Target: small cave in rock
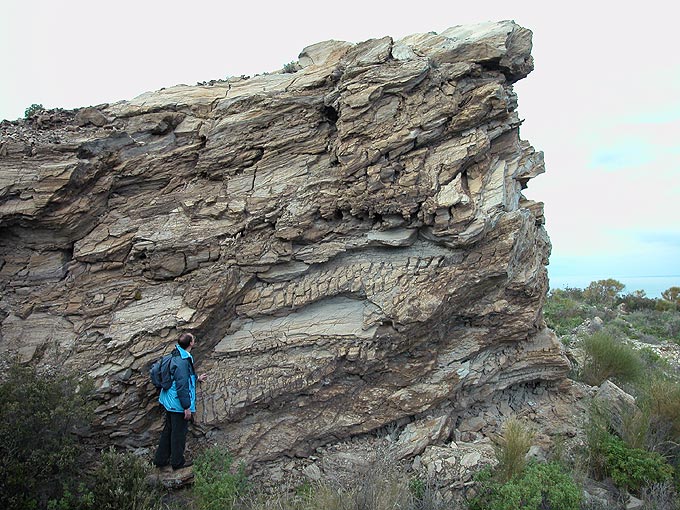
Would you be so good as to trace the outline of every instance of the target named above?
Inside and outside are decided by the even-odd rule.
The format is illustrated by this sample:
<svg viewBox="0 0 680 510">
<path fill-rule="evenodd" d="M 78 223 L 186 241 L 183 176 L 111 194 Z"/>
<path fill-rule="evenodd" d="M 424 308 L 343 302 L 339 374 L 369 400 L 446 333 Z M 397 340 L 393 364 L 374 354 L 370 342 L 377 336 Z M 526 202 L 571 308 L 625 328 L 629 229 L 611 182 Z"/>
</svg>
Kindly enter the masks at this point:
<svg viewBox="0 0 680 510">
<path fill-rule="evenodd" d="M 324 118 L 328 120 L 331 124 L 335 125 L 339 117 L 338 111 L 334 108 L 331 106 L 324 106 L 323 110 L 323 114 Z"/>
</svg>

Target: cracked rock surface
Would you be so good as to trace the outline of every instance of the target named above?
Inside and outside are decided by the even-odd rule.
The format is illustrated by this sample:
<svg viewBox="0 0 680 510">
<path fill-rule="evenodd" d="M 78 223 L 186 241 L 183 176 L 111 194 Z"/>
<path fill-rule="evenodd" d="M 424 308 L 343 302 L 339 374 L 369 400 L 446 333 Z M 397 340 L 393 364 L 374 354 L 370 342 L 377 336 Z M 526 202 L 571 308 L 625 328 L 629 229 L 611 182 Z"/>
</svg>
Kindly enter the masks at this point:
<svg viewBox="0 0 680 510">
<path fill-rule="evenodd" d="M 195 332 L 197 369 L 210 377 L 199 389 L 196 429 L 250 461 L 310 453 L 315 447 L 445 408 L 460 411 L 516 384 L 564 379 L 569 366 L 554 335 L 545 326 L 541 312 L 547 289 L 546 266 L 550 250 L 541 204 L 522 197 L 527 181 L 544 171 L 543 155 L 519 137 L 520 120 L 512 84 L 532 71 L 531 32 L 509 21 L 413 35 L 397 41 L 389 37 L 357 43 L 330 41 L 304 48 L 295 73 L 279 72 L 194 86 L 181 85 L 142 95 L 130 101 L 71 111 L 55 110 L 0 126 L 0 348 L 28 362 L 58 366 L 94 376 L 98 389 L 97 430 L 112 441 L 130 445 L 153 444 L 158 433 L 160 411 L 146 373 L 147 363 L 169 350 L 180 331 Z"/>
</svg>

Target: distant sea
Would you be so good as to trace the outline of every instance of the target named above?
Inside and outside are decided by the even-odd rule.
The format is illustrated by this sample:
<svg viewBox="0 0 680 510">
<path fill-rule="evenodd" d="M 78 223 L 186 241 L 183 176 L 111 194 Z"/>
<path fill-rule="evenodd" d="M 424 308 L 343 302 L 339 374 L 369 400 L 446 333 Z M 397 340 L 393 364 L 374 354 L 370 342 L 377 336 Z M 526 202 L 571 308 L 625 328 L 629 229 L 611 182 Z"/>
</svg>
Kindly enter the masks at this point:
<svg viewBox="0 0 680 510">
<path fill-rule="evenodd" d="M 680 275 L 654 276 L 621 277 L 613 276 L 555 276 L 549 275 L 550 289 L 571 287 L 584 289 L 592 282 L 598 280 L 612 278 L 620 282 L 626 286 L 621 294 L 631 293 L 637 290 L 644 290 L 648 298 L 660 298 L 662 292 L 673 286 L 680 286 Z"/>
</svg>

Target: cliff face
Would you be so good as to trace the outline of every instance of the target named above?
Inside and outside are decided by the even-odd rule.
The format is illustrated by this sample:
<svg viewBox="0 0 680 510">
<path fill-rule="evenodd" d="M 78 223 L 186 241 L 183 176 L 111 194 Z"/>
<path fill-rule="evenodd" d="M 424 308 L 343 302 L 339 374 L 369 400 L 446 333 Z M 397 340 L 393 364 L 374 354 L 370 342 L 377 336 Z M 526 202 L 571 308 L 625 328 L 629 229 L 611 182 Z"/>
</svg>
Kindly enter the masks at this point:
<svg viewBox="0 0 680 510">
<path fill-rule="evenodd" d="M 510 22 L 451 28 L 439 35 L 421 34 L 394 41 L 388 37 L 355 44 L 331 41 L 304 49 L 297 70 L 195 86 L 178 86 L 143 95 L 131 101 L 80 110 L 47 112 L 28 121 L 3 124 L 0 145 L 0 348 L 27 361 L 57 365 L 93 375 L 99 388 L 98 429 L 117 441 L 132 444 L 155 442 L 160 414 L 145 370 L 149 361 L 169 350 L 180 331 L 195 332 L 197 366 L 211 377 L 199 390 L 198 427 L 249 460 L 308 453 L 315 445 L 379 428 L 390 422 L 443 408 L 453 412 L 520 382 L 563 379 L 568 368 L 553 334 L 546 329 L 540 312 L 548 285 L 545 267 L 551 246 L 543 225 L 542 204 L 526 200 L 520 193 L 527 181 L 544 170 L 542 155 L 521 139 L 513 83 L 532 71 L 531 32 Z"/>
</svg>

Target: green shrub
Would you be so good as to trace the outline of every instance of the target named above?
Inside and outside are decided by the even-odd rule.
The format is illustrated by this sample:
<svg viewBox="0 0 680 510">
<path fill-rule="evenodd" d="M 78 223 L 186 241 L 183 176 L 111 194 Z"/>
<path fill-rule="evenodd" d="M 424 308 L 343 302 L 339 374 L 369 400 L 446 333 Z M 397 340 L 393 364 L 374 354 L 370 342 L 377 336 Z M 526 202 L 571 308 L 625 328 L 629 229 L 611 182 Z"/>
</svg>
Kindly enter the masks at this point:
<svg viewBox="0 0 680 510">
<path fill-rule="evenodd" d="M 288 63 L 283 66 L 283 72 L 286 73 L 294 73 L 298 71 L 299 67 L 298 62 L 294 61 Z"/>
<path fill-rule="evenodd" d="M 306 480 L 301 484 L 295 487 L 294 494 L 295 496 L 304 500 L 308 500 L 314 492 L 314 487 L 310 481 Z"/>
<path fill-rule="evenodd" d="M 71 489 L 67 483 L 64 486 L 62 494 L 58 499 L 50 499 L 47 504 L 47 510 L 93 510 L 95 507 L 94 495 L 89 487 L 82 481 L 75 490 Z"/>
<path fill-rule="evenodd" d="M 617 486 L 638 494 L 642 487 L 655 483 L 661 483 L 671 480 L 673 476 L 673 468 L 658 453 L 630 447 L 621 439 L 616 436 L 609 434 L 604 443 L 607 472 Z"/>
<path fill-rule="evenodd" d="M 35 115 L 45 110 L 42 104 L 33 104 L 31 105 L 25 109 L 25 111 L 24 115 L 26 119 L 29 119 Z"/>
<path fill-rule="evenodd" d="M 582 380 L 588 384 L 597 386 L 606 380 L 612 378 L 622 382 L 636 381 L 642 373 L 643 364 L 637 352 L 631 347 L 614 338 L 609 332 L 599 331 L 583 339 L 583 346 L 585 353 L 585 359 L 581 374 Z"/>
<path fill-rule="evenodd" d="M 662 483 L 670 480 L 673 474 L 673 469 L 659 453 L 631 446 L 622 439 L 610 432 L 611 417 L 606 410 L 599 404 L 593 404 L 590 410 L 586 427 L 587 464 L 589 468 L 591 476 L 599 480 L 610 476 L 617 486 L 639 493 L 641 488 L 653 483 Z M 644 411 L 641 415 L 641 430 L 647 427 L 648 414 Z"/>
<path fill-rule="evenodd" d="M 614 279 L 609 279 L 599 280 L 591 282 L 587 288 L 585 289 L 583 294 L 586 301 L 595 305 L 601 305 L 612 306 L 621 292 L 625 288 L 624 284 Z"/>
<path fill-rule="evenodd" d="M 618 303 L 623 303 L 628 311 L 645 310 L 654 310 L 656 303 L 656 299 L 650 298 L 647 297 L 645 292 L 639 290 L 632 293 L 626 294 L 619 298 Z"/>
<path fill-rule="evenodd" d="M 531 461 L 523 471 L 504 483 L 496 478 L 493 471 L 489 469 L 483 470 L 477 478 L 479 483 L 477 494 L 470 502 L 469 510 L 515 510 L 519 509 L 534 510 L 578 510 L 581 504 L 582 493 L 579 487 L 565 471 L 562 466 L 554 462 L 548 463 L 539 463 Z"/>
<path fill-rule="evenodd" d="M 680 287 L 676 286 L 673 286 L 662 292 L 662 298 L 666 301 L 674 303 L 677 305 L 680 305 Z"/>
<path fill-rule="evenodd" d="M 620 317 L 618 317 L 613 320 L 604 326 L 603 330 L 616 338 L 635 338 L 636 332 L 630 323 Z"/>
<path fill-rule="evenodd" d="M 671 302 L 661 299 L 655 302 L 654 310 L 659 312 L 663 312 L 676 311 L 677 309 L 677 305 L 675 302 Z"/>
<path fill-rule="evenodd" d="M 200 510 L 220 510 L 231 509 L 240 496 L 246 494 L 248 483 L 244 464 L 235 465 L 233 457 L 225 448 L 214 446 L 203 451 L 196 459 L 194 463 L 194 478 L 193 493 Z"/>
<path fill-rule="evenodd" d="M 2 412 L 0 423 L 0 509 L 16 509 L 43 508 L 52 500 L 51 506 L 68 504 L 71 508 L 76 508 L 75 502 L 82 496 L 84 505 L 88 500 L 87 490 L 81 490 L 78 480 L 80 473 L 79 458 L 83 451 L 75 434 L 78 429 L 87 426 L 93 409 L 89 399 L 93 386 L 87 382 L 80 382 L 73 376 L 44 373 L 40 374 L 34 369 L 13 362 L 5 373 L 5 379 L 0 385 L 0 408 Z"/>
<path fill-rule="evenodd" d="M 426 489 L 426 483 L 423 479 L 418 477 L 413 477 L 409 482 L 409 489 L 414 498 L 418 500 L 422 499 L 424 497 Z"/>
<path fill-rule="evenodd" d="M 653 366 L 666 365 L 665 361 L 656 351 L 649 347 L 642 347 L 638 352 L 644 362 L 649 366 Z"/>
<path fill-rule="evenodd" d="M 526 464 L 526 456 L 530 448 L 534 435 L 524 424 L 514 417 L 507 420 L 504 425 L 503 433 L 495 449 L 495 452 L 498 463 L 495 471 L 502 482 L 507 481 L 523 470 Z"/>
<path fill-rule="evenodd" d="M 586 307 L 576 299 L 566 290 L 556 289 L 550 292 L 543 309 L 544 316 L 548 327 L 554 330 L 560 336 L 568 334 L 588 317 Z"/>
<path fill-rule="evenodd" d="M 102 454 L 101 462 L 94 474 L 93 494 L 97 510 L 152 510 L 161 508 L 161 493 L 149 486 L 146 479 L 151 470 L 150 464 L 134 454 L 118 452 L 112 448 Z"/>
<path fill-rule="evenodd" d="M 651 335 L 660 339 L 665 339 L 680 342 L 680 314 L 676 311 L 642 310 L 630 313 L 628 318 L 629 323 L 643 334 Z"/>
</svg>

